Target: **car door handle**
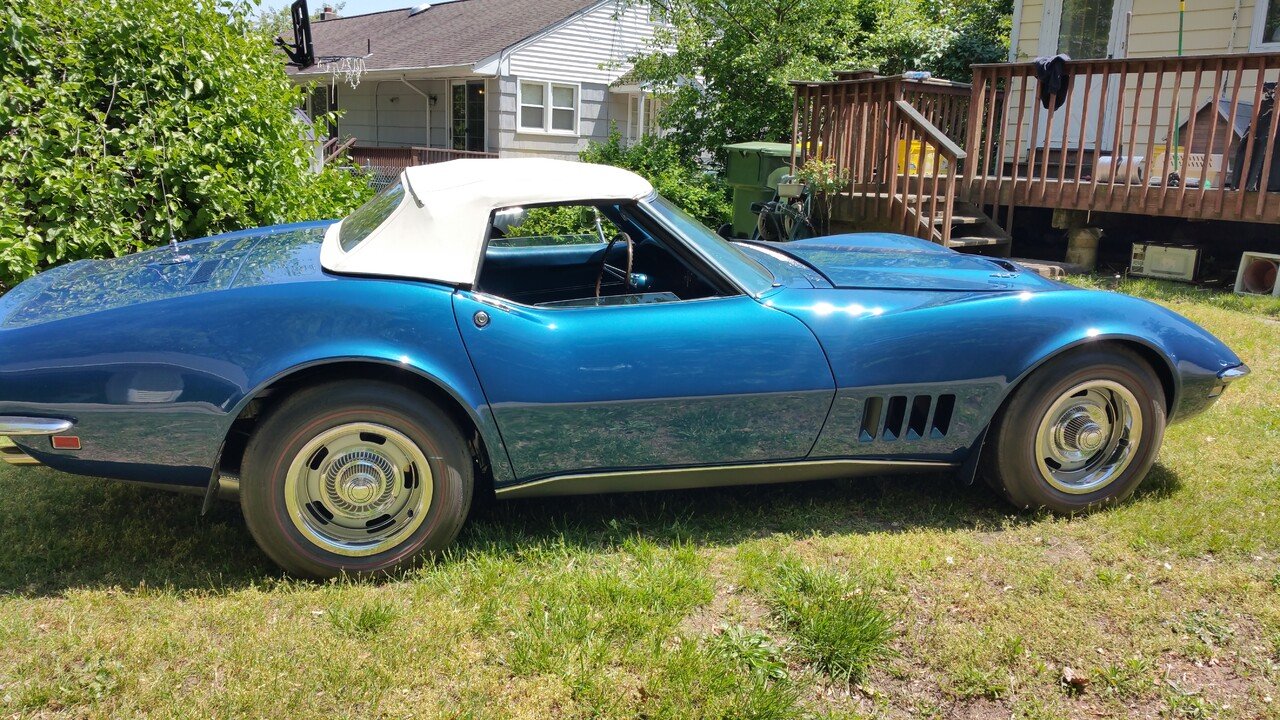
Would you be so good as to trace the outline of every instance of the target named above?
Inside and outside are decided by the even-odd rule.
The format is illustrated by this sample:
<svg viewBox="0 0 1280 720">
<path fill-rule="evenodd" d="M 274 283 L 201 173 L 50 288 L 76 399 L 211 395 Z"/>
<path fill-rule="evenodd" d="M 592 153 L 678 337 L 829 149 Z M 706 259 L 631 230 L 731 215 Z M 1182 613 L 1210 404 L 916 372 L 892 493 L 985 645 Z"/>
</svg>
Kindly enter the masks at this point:
<svg viewBox="0 0 1280 720">
<path fill-rule="evenodd" d="M 473 317 L 473 321 L 477 328 L 483 328 L 490 324 L 491 318 L 488 312 L 484 310 L 479 310 L 474 313 Z"/>
</svg>

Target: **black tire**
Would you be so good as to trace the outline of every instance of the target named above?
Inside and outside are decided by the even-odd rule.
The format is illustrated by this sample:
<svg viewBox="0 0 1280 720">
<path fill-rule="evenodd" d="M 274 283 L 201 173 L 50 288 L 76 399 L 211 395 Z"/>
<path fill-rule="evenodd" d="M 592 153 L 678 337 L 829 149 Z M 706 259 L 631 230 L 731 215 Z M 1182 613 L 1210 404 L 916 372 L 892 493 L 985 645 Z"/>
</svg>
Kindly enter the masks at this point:
<svg viewBox="0 0 1280 720">
<path fill-rule="evenodd" d="M 1131 496 L 1153 465 L 1163 439 L 1166 422 L 1166 401 L 1162 386 L 1152 367 L 1138 354 L 1120 345 L 1104 345 L 1067 352 L 1035 370 L 1015 391 L 991 426 L 981 462 L 985 480 L 1020 509 L 1044 509 L 1063 514 L 1084 513 L 1123 501 Z M 1063 492 L 1064 481 L 1053 474 L 1051 458 L 1038 458 L 1042 423 L 1061 428 L 1045 417 L 1053 412 L 1055 417 L 1072 390 L 1091 383 L 1112 383 L 1116 394 L 1125 389 L 1133 401 L 1135 415 L 1140 414 L 1141 430 L 1132 433 L 1138 440 L 1123 468 L 1115 471 L 1106 483 L 1090 491 L 1088 482 Z M 1111 458 L 1104 444 L 1094 458 Z"/>
<path fill-rule="evenodd" d="M 363 577 L 387 573 L 415 564 L 425 554 L 443 550 L 454 541 L 466 519 L 473 492 L 473 462 L 462 434 L 445 412 L 421 397 L 395 384 L 373 381 L 341 381 L 304 389 L 289 397 L 265 416 L 247 446 L 242 473 L 241 504 L 248 529 L 264 552 L 290 574 L 317 579 L 346 574 Z M 388 536 L 386 548 L 374 545 L 358 556 L 331 550 L 299 529 L 318 524 L 305 517 L 298 520 L 289 512 L 285 489 L 290 470 L 306 448 L 330 434 L 370 424 L 391 430 L 401 445 L 415 445 L 430 471 L 430 482 L 420 484 L 431 492 L 400 490 L 397 473 L 385 473 L 384 484 L 398 493 L 418 492 L 418 517 L 401 525 L 404 537 Z M 408 489 L 417 464 L 411 461 L 414 471 L 404 473 L 403 487 Z M 415 507 L 408 507 L 406 518 L 415 518 Z M 316 466 L 309 460 L 305 464 L 315 470 Z"/>
</svg>

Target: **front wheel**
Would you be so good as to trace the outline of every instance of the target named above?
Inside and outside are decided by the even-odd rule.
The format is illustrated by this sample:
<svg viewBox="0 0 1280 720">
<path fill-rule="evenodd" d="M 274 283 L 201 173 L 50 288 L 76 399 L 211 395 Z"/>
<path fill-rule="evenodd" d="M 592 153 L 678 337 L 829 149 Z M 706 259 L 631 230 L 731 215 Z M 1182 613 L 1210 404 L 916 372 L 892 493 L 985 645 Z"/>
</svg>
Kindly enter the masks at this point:
<svg viewBox="0 0 1280 720">
<path fill-rule="evenodd" d="M 387 572 L 413 563 L 425 552 L 443 549 L 455 539 L 465 518 L 472 493 L 472 464 L 464 439 L 452 421 L 439 408 L 397 386 L 380 382 L 337 382 L 304 390 L 288 398 L 265 418 L 247 447 L 241 501 L 246 523 L 261 548 L 286 571 L 299 576 L 325 578 L 344 573 L 367 575 Z"/>
<path fill-rule="evenodd" d="M 1043 508 L 1064 514 L 1084 512 L 1129 498 L 1155 461 L 1162 440 L 1166 422 L 1164 393 L 1158 377 L 1144 359 L 1123 347 L 1105 346 L 1070 352 L 1039 367 L 1014 393 L 991 429 L 991 440 L 982 457 L 987 479 L 1015 505 L 1025 509 Z"/>
</svg>

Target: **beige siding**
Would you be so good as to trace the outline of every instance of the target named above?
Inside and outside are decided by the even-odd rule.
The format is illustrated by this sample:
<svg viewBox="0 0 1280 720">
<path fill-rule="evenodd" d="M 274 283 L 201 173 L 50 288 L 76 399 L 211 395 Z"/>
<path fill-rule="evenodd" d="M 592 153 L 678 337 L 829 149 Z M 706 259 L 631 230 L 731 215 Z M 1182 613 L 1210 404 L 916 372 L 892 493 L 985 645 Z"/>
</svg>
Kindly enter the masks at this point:
<svg viewBox="0 0 1280 720">
<path fill-rule="evenodd" d="M 1186 121 L 1193 111 L 1214 98 L 1229 96 L 1235 81 L 1234 73 L 1224 73 L 1221 80 L 1212 72 L 1202 75 L 1200 91 L 1193 96 L 1194 75 L 1190 73 L 1179 79 L 1175 73 L 1165 73 L 1161 81 L 1162 89 L 1156 108 L 1155 75 L 1146 76 L 1141 93 L 1135 89 L 1132 75 L 1121 98 L 1109 105 L 1109 119 L 1097 142 L 1086 141 L 1086 147 L 1110 147 L 1118 136 L 1117 155 L 1147 156 L 1151 147 L 1172 141 L 1172 128 Z M 1183 46 L 1184 55 L 1236 53 L 1248 52 L 1254 13 L 1254 0 L 1242 0 L 1237 19 L 1233 20 L 1235 0 L 1194 0 L 1189 5 L 1184 21 Z M 1178 32 L 1178 4 L 1170 0 L 1133 0 L 1131 25 L 1128 36 L 1127 58 L 1173 56 L 1177 54 Z M 1017 55 L 1023 61 L 1040 56 L 1044 0 L 1029 0 L 1021 3 Z M 1045 145 L 1045 112 L 1042 108 L 1038 129 L 1031 126 L 1036 82 L 1029 83 L 1019 156 L 1026 159 L 1030 143 L 1038 147 Z M 1248 71 L 1242 74 L 1240 100 L 1252 102 L 1257 72 Z M 1054 148 L 1062 145 L 1061 110 L 1049 141 Z M 1091 100 L 1090 129 L 1099 127 L 1096 114 L 1100 98 Z M 1017 116 L 1011 117 L 1005 143 L 1011 148 Z M 1067 147 L 1078 146 L 1078 135 L 1073 127 L 1067 134 Z M 1016 82 L 1008 96 L 1017 98 L 1021 86 Z M 1077 76 L 1072 93 L 1079 92 L 1084 82 Z M 1172 90 L 1176 83 L 1181 89 L 1176 95 Z M 1208 129 L 1198 128 L 1197 137 Z"/>
<path fill-rule="evenodd" d="M 1254 0 L 1241 0 L 1238 19 L 1233 23 L 1235 0 L 1193 0 L 1188 6 L 1184 22 L 1183 41 L 1185 54 L 1210 54 L 1248 51 L 1255 6 Z M 1145 57 L 1177 55 L 1178 4 L 1175 0 L 1133 0 L 1127 57 Z M 1045 0 L 1026 0 L 1021 2 L 1016 55 L 1019 60 L 1029 60 L 1041 55 L 1040 43 Z"/>
<path fill-rule="evenodd" d="M 441 146 L 445 143 L 447 122 L 447 82 L 437 80 L 411 80 L 412 88 L 399 80 L 389 81 L 364 81 L 355 89 L 339 82 L 337 89 L 340 112 L 339 129 L 341 135 L 356 138 L 359 145 L 368 147 L 391 146 Z M 435 95 L 438 99 L 436 107 L 429 109 L 429 100 L 422 94 Z"/>
<path fill-rule="evenodd" d="M 1020 61 L 1032 59 L 1039 55 L 1040 30 L 1044 8 L 1043 0 L 1028 0 L 1020 3 L 1020 14 L 1018 30 L 1018 42 L 1016 50 L 1016 59 Z"/>
<path fill-rule="evenodd" d="M 1133 19 L 1129 34 L 1128 57 L 1143 57 L 1176 55 L 1178 43 L 1178 3 L 1165 0 L 1133 0 Z M 1183 33 L 1184 55 L 1227 53 L 1232 38 L 1233 14 L 1235 5 L 1233 0 L 1194 0 L 1189 5 L 1185 16 Z M 1235 52 L 1248 51 L 1249 30 L 1253 15 L 1253 1 L 1241 3 L 1241 19 L 1236 33 Z"/>
</svg>

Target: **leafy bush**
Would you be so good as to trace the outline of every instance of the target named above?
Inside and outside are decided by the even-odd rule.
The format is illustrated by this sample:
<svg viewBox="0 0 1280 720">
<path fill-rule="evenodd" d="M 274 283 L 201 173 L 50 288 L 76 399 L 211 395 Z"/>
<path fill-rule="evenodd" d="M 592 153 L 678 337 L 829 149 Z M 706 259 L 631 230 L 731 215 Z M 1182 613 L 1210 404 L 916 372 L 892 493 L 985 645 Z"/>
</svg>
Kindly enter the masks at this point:
<svg viewBox="0 0 1280 720">
<path fill-rule="evenodd" d="M 585 235 L 597 236 L 595 214 L 591 206 L 579 205 L 559 205 L 526 209 L 520 219 L 506 227 L 505 234 L 507 238 L 536 237 L 564 237 L 568 243 L 582 242 L 575 238 Z"/>
<path fill-rule="evenodd" d="M 366 181 L 332 167 L 316 175 L 309 170 L 313 149 L 294 113 L 301 95 L 285 75 L 283 62 L 266 35 L 253 29 L 244 8 L 220 8 L 216 0 L 0 0 L 0 249 L 0 289 L 52 265 L 68 260 L 125 254 L 176 238 L 192 237 L 253 226 L 342 215 L 370 194 Z"/>
<path fill-rule="evenodd" d="M 621 135 L 614 127 L 607 142 L 590 144 L 579 156 L 583 162 L 612 165 L 630 170 L 646 178 L 660 194 L 713 229 L 728 221 L 731 210 L 728 187 L 722 179 L 704 169 L 697 161 L 669 139 L 650 136 L 630 145 L 624 145 Z"/>
</svg>

